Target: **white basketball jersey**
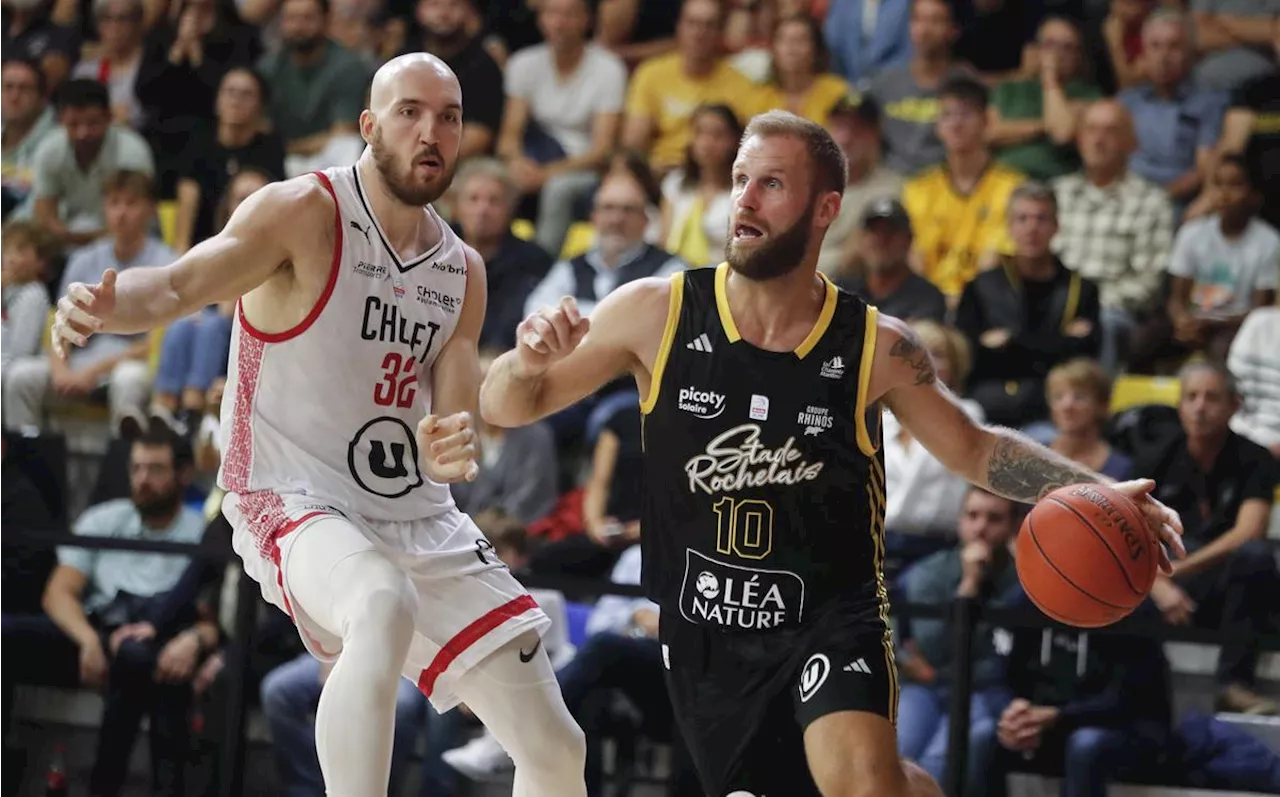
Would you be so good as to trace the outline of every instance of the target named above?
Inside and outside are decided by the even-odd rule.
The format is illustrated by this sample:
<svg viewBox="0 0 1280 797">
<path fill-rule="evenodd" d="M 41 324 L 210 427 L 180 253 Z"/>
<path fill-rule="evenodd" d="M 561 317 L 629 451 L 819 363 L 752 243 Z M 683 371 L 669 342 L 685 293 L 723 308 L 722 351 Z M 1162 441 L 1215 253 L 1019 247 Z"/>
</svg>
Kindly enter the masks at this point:
<svg viewBox="0 0 1280 797">
<path fill-rule="evenodd" d="M 314 308 L 300 324 L 284 333 L 268 334 L 254 329 L 237 306 L 222 411 L 222 462 L 218 484 L 238 494 L 260 491 L 314 496 L 319 502 L 375 520 L 410 520 L 436 515 L 454 506 L 448 487 L 426 479 L 421 470 L 415 432 L 418 423 L 431 409 L 431 366 L 455 328 L 465 297 L 467 264 L 462 242 L 429 206 L 424 209 L 428 222 L 440 228 L 440 243 L 413 260 L 402 261 L 383 235 L 355 168 L 335 168 L 315 175 L 336 200 L 335 249 L 328 283 Z"/>
</svg>

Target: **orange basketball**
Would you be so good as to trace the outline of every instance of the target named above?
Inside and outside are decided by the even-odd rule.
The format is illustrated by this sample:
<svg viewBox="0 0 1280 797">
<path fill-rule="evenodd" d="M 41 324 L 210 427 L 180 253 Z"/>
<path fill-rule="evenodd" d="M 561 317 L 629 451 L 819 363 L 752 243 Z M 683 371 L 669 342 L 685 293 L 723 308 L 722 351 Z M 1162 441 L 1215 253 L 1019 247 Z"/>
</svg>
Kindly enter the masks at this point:
<svg viewBox="0 0 1280 797">
<path fill-rule="evenodd" d="M 1125 617 L 1142 602 L 1152 587 L 1158 566 L 1157 543 L 1151 538 L 1140 510 L 1130 499 L 1101 484 L 1079 484 L 1060 488 L 1039 501 L 1026 517 L 1016 541 L 1016 568 L 1023 588 L 1038 608 L 1051 618 L 1076 627 L 1091 628 L 1109 625 Z"/>
</svg>

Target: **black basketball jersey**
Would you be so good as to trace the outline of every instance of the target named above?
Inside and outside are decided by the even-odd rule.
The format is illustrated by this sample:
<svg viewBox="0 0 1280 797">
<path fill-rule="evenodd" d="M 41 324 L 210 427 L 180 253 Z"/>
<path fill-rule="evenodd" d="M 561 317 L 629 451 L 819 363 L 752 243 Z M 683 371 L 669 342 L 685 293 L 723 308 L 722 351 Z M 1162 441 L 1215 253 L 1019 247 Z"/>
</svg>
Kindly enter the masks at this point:
<svg viewBox="0 0 1280 797">
<path fill-rule="evenodd" d="M 866 397 L 876 333 L 876 310 L 827 281 L 825 301 L 815 328 L 795 351 L 776 353 L 757 348 L 739 337 L 724 291 L 729 266 L 692 270 L 673 277 L 670 311 L 649 394 L 643 403 L 646 490 L 642 528 L 646 588 L 652 600 L 691 623 L 728 630 L 758 631 L 809 624 L 834 604 L 886 620 L 887 598 L 882 576 L 885 489 L 879 405 L 867 406 Z"/>
</svg>

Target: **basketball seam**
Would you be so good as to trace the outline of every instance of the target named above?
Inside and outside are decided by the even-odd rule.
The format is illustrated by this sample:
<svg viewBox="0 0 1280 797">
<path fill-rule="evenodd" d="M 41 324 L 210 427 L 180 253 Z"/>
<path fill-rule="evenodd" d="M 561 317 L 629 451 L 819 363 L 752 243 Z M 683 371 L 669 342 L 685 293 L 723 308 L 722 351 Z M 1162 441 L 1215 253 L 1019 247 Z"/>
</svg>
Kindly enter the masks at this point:
<svg viewBox="0 0 1280 797">
<path fill-rule="evenodd" d="M 1066 502 L 1054 496 L 1049 496 L 1049 500 L 1068 510 L 1078 518 L 1085 527 L 1099 539 L 1118 566 L 1130 590 L 1137 596 L 1141 597 L 1146 595 L 1135 587 L 1123 563 L 1108 541 L 1077 509 Z"/>
<path fill-rule="evenodd" d="M 1096 596 L 1084 589 L 1065 574 L 1048 556 L 1038 541 L 1033 524 L 1028 522 L 1028 530 L 1031 534 L 1031 540 L 1041 554 L 1043 560 L 1067 583 L 1084 595 L 1110 608 L 1125 612 L 1130 612 L 1131 608 L 1113 604 Z"/>
</svg>

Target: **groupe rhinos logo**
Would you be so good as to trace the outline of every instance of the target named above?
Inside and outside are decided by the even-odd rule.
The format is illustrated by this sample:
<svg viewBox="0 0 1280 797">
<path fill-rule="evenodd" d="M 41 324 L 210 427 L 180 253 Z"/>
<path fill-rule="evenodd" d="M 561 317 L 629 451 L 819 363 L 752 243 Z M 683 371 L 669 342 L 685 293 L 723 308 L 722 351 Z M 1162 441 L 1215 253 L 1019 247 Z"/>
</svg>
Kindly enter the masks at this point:
<svg viewBox="0 0 1280 797">
<path fill-rule="evenodd" d="M 431 270 L 456 275 L 460 274 L 465 275 L 467 271 L 465 266 L 458 266 L 448 262 L 433 261 L 431 265 Z"/>
<path fill-rule="evenodd" d="M 417 298 L 420 303 L 430 307 L 440 308 L 451 314 L 457 313 L 461 306 L 462 299 L 425 286 L 417 286 Z"/>
<path fill-rule="evenodd" d="M 680 389 L 677 405 L 679 409 L 705 419 L 710 419 L 718 417 L 725 411 L 726 396 L 713 391 L 700 390 L 694 387 L 685 387 Z"/>
</svg>

